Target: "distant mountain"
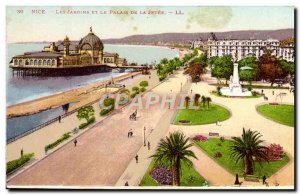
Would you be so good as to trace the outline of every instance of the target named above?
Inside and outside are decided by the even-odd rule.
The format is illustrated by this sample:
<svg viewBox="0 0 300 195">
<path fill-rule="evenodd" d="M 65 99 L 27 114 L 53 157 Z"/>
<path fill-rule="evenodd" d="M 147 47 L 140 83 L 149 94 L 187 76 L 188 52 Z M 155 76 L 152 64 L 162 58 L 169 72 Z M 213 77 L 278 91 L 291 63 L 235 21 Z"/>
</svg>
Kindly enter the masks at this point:
<svg viewBox="0 0 300 195">
<path fill-rule="evenodd" d="M 153 45 L 170 44 L 187 44 L 191 41 L 201 38 L 203 40 L 207 40 L 210 32 L 206 32 L 204 33 L 164 33 L 160 34 L 142 35 L 134 35 L 116 39 L 105 39 L 101 40 L 105 43 L 114 44 L 149 44 Z M 269 38 L 282 40 L 290 37 L 294 37 L 294 29 L 281 29 L 279 30 L 247 30 L 239 31 L 217 32 L 215 34 L 218 39 L 260 39 L 264 40 Z"/>
</svg>

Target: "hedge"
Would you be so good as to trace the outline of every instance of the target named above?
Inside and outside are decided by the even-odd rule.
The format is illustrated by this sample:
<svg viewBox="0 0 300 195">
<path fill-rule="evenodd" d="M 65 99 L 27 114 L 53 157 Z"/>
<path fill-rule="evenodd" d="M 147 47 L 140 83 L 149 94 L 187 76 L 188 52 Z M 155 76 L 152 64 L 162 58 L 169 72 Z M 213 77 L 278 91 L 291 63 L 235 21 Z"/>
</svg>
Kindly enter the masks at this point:
<svg viewBox="0 0 300 195">
<path fill-rule="evenodd" d="M 100 116 L 105 116 L 106 115 L 113 110 L 112 108 L 110 109 L 102 109 L 100 112 Z"/>
<path fill-rule="evenodd" d="M 79 129 L 83 129 L 89 125 L 95 122 L 95 117 L 91 117 L 88 121 L 87 123 L 83 123 L 79 125 Z"/>
<path fill-rule="evenodd" d="M 34 153 L 29 153 L 31 154 L 25 154 L 21 157 L 18 159 L 10 161 L 6 163 L 6 174 L 10 173 L 23 165 L 32 159 L 34 155 Z"/>
<path fill-rule="evenodd" d="M 55 147 L 64 141 L 71 137 L 71 132 L 70 132 L 63 134 L 59 139 L 52 143 L 46 146 L 45 149 L 47 151 L 54 148 Z"/>
</svg>

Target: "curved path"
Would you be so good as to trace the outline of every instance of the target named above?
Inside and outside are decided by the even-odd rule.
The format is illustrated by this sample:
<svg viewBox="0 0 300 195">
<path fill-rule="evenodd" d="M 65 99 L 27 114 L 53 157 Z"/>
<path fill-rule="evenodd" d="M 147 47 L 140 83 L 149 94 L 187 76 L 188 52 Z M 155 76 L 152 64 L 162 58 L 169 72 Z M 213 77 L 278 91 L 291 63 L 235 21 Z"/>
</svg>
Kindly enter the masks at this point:
<svg viewBox="0 0 300 195">
<path fill-rule="evenodd" d="M 290 159 L 289 163 L 275 174 L 267 179 L 270 185 L 290 186 L 294 185 L 294 131 L 294 127 L 291 127 L 277 123 L 271 120 L 269 120 L 257 113 L 255 106 L 265 101 L 261 98 L 230 98 L 218 97 L 210 94 L 209 91 L 216 90 L 216 86 L 209 85 L 205 82 L 201 82 L 190 86 L 194 93 L 198 93 L 201 95 L 210 96 L 213 102 L 215 102 L 225 106 L 230 109 L 232 113 L 232 117 L 225 121 L 221 122 L 221 127 L 214 124 L 187 126 L 183 126 L 171 125 L 170 131 L 179 130 L 183 131 L 186 135 L 191 136 L 198 134 L 209 134 L 209 132 L 215 132 L 220 134 L 220 136 L 241 136 L 243 128 L 259 131 L 263 135 L 262 139 L 264 139 L 266 143 L 278 143 L 283 146 L 284 150 L 288 155 Z M 279 89 L 274 90 L 275 96 L 272 95 L 272 89 L 264 89 L 264 92 L 269 99 L 270 102 L 274 102 L 277 94 L 281 92 L 285 92 L 288 94 L 282 101 L 289 103 L 294 104 L 294 96 L 286 89 L 283 90 Z M 213 175 L 218 173 L 217 169 L 211 168 L 209 166 L 216 166 L 209 163 L 211 161 L 203 161 L 205 169 L 204 168 L 200 169 L 202 175 L 206 175 L 205 171 Z M 210 182 L 218 184 L 219 182 L 217 177 L 213 177 Z M 232 180 L 231 176 L 227 178 L 221 178 L 225 181 Z M 247 185 L 260 185 L 257 183 L 251 182 Z M 210 77 L 209 75 L 205 75 L 206 79 Z"/>
</svg>

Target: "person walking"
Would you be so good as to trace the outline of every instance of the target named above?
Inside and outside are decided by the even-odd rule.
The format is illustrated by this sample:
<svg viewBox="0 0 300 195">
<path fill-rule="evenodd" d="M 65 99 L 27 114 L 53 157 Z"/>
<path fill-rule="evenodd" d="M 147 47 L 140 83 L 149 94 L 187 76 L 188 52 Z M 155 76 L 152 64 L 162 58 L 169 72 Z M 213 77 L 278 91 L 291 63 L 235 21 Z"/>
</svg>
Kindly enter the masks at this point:
<svg viewBox="0 0 300 195">
<path fill-rule="evenodd" d="M 61 116 L 59 116 L 58 119 L 59 123 L 61 123 Z"/>
<path fill-rule="evenodd" d="M 138 153 L 135 157 L 136 163 L 138 163 Z"/>
<path fill-rule="evenodd" d="M 77 144 L 77 139 L 75 137 L 74 144 L 75 148 Z"/>
<path fill-rule="evenodd" d="M 21 157 L 23 157 L 23 148 L 21 148 L 21 152 L 19 153 L 21 153 Z"/>
<path fill-rule="evenodd" d="M 148 150 L 150 150 L 150 144 L 149 140 L 147 144 L 148 146 Z"/>
<path fill-rule="evenodd" d="M 125 186 L 129 186 L 129 184 L 127 180 L 125 183 Z"/>
<path fill-rule="evenodd" d="M 267 179 L 265 175 L 264 174 L 262 178 L 263 184 L 264 186 L 266 183 L 266 179 Z"/>
</svg>

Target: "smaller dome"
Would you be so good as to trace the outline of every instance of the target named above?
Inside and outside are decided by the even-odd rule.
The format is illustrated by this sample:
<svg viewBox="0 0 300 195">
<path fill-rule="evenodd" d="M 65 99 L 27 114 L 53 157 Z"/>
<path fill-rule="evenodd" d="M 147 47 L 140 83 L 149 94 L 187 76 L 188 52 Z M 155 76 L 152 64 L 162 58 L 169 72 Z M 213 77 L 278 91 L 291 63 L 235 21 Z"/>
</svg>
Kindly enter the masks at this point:
<svg viewBox="0 0 300 195">
<path fill-rule="evenodd" d="M 101 49 L 102 51 L 103 47 L 103 44 L 100 38 L 92 32 L 92 29 L 90 29 L 90 33 L 81 39 L 78 45 L 79 48 L 87 49 L 91 49 L 91 47 L 95 49 Z"/>
</svg>

